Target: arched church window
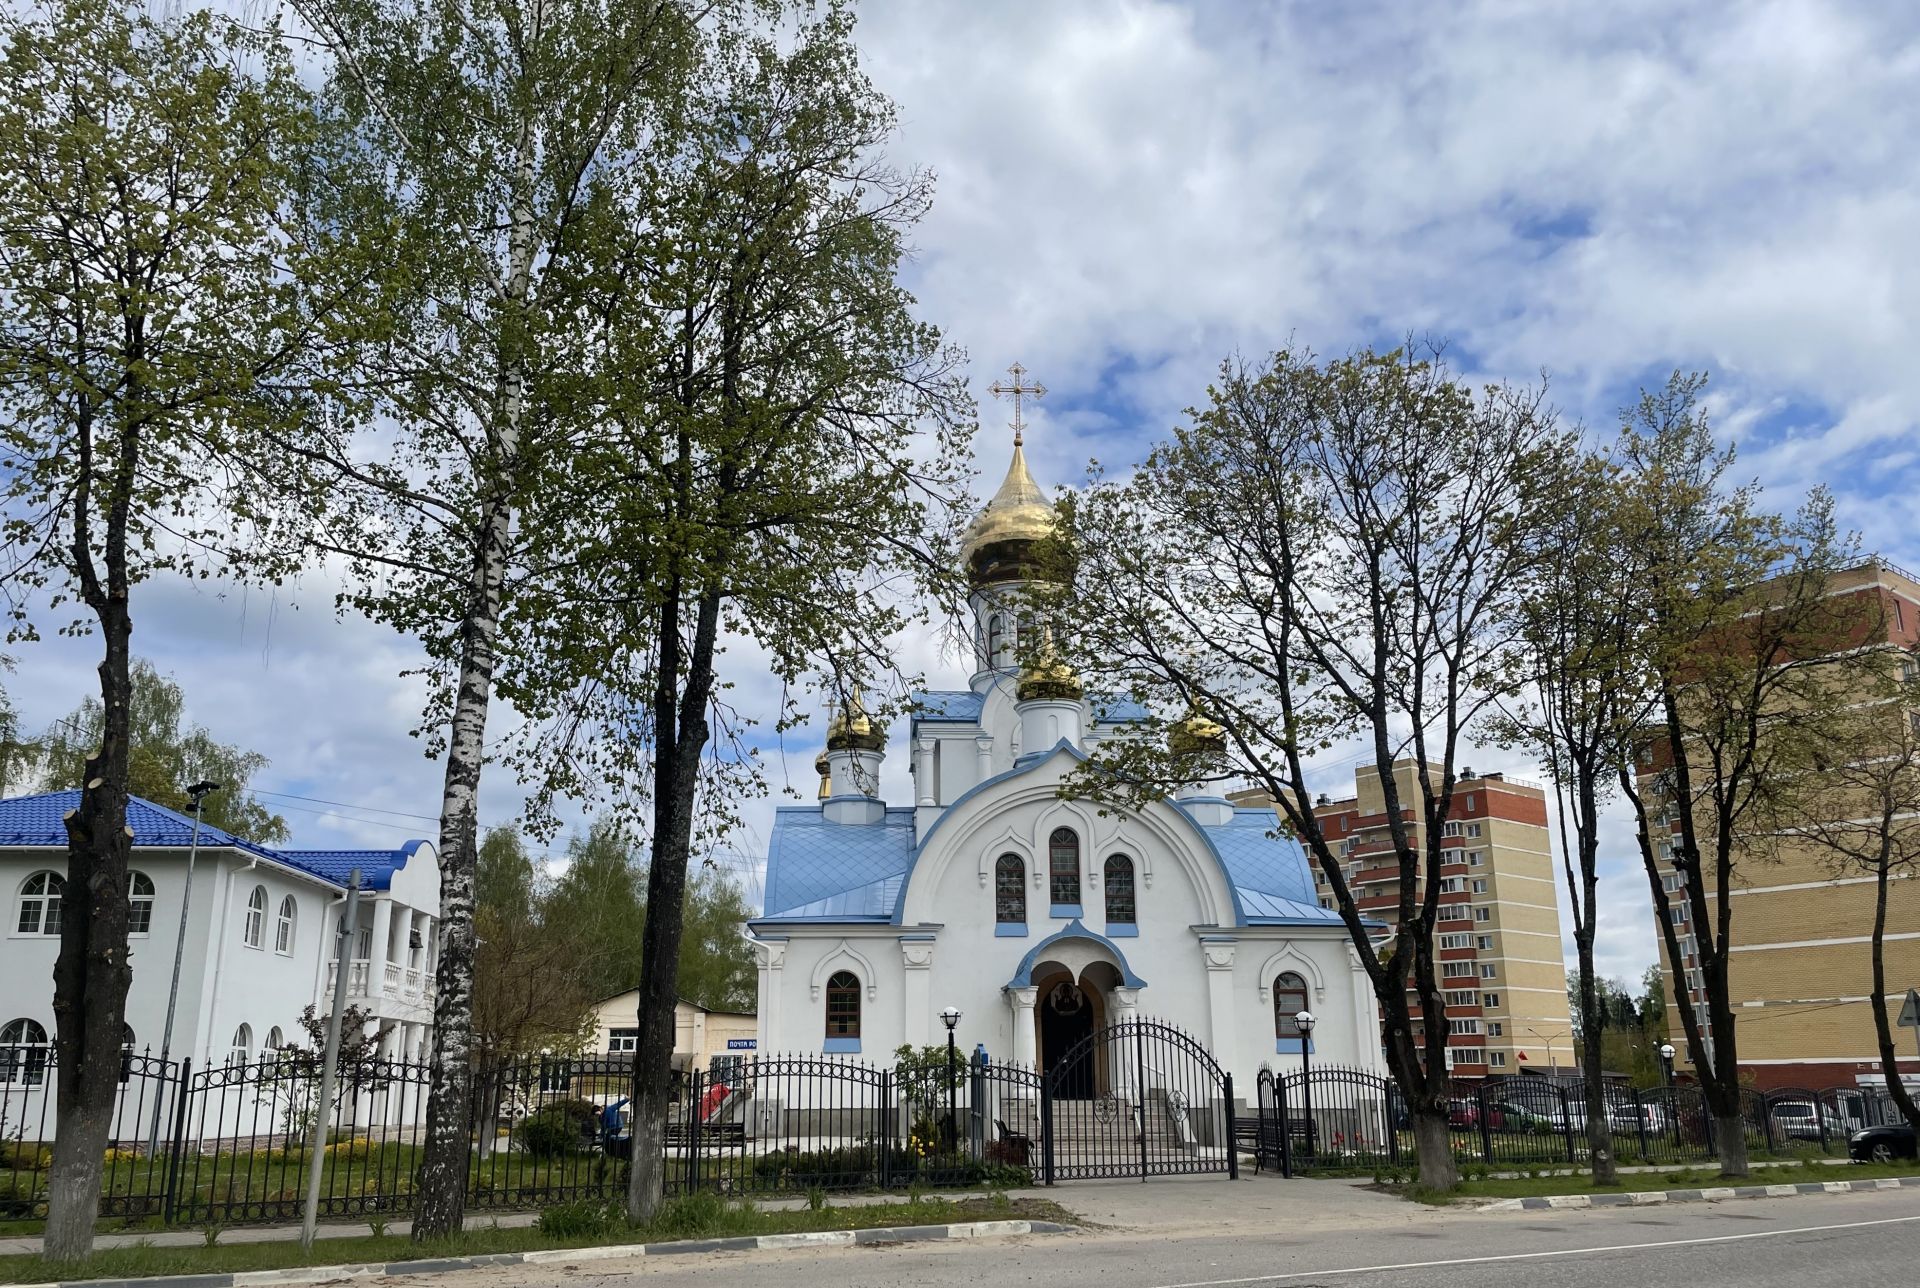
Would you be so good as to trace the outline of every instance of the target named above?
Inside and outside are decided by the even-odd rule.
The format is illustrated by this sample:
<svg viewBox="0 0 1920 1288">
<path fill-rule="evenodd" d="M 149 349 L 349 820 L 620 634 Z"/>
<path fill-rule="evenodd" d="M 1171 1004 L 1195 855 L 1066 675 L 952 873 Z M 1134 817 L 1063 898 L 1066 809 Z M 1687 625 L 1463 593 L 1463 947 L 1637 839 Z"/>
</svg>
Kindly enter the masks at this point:
<svg viewBox="0 0 1920 1288">
<path fill-rule="evenodd" d="M 1078 836 L 1071 828 L 1062 827 L 1053 830 L 1049 842 L 1050 900 L 1054 905 L 1078 905 L 1081 901 L 1081 886 Z"/>
<path fill-rule="evenodd" d="M 1106 862 L 1104 887 L 1107 924 L 1130 924 L 1136 923 L 1136 910 L 1133 862 L 1125 854 L 1114 854 Z"/>
<path fill-rule="evenodd" d="M 1024 862 L 1017 854 L 1008 853 L 1000 856 L 995 866 L 995 888 L 996 922 L 1000 924 L 1025 924 L 1026 904 Z"/>
<path fill-rule="evenodd" d="M 860 982 L 852 972 L 840 971 L 829 977 L 826 988 L 825 1033 L 826 1038 L 858 1038 L 860 1034 Z"/>
<path fill-rule="evenodd" d="M 1300 975 L 1289 972 L 1277 976 L 1273 986 L 1276 1038 L 1296 1038 L 1300 1036 L 1296 1018 L 1299 1013 L 1308 1009 L 1308 1001 L 1306 983 Z"/>
<path fill-rule="evenodd" d="M 988 623 L 987 646 L 987 654 L 989 666 L 998 667 L 1004 664 L 1005 654 L 1008 648 L 1006 617 L 1002 614 L 997 612 L 990 615 Z"/>
</svg>

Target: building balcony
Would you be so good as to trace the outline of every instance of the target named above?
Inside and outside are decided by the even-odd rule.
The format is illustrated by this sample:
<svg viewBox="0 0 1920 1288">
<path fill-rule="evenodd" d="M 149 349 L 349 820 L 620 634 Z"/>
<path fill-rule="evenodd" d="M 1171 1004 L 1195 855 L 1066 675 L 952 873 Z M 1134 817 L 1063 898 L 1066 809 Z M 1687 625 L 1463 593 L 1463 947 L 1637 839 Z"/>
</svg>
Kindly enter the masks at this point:
<svg viewBox="0 0 1920 1288">
<path fill-rule="evenodd" d="M 373 965 L 370 959 L 360 958 L 348 962 L 347 993 L 348 998 L 390 1000 L 407 1005 L 430 1005 L 436 994 L 432 975 L 420 969 L 393 962 L 384 963 L 380 975 L 381 991 L 377 995 L 372 991 Z M 329 962 L 326 985 L 329 996 L 337 984 L 340 963 L 337 959 Z"/>
</svg>

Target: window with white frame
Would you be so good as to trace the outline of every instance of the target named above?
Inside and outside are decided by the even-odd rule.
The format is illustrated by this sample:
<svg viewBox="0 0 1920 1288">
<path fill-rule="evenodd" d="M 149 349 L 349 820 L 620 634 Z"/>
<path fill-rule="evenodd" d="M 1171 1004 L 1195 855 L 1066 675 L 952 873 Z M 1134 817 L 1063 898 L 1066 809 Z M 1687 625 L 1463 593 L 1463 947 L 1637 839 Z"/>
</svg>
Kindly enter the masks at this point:
<svg viewBox="0 0 1920 1288">
<path fill-rule="evenodd" d="M 1484 894 L 1488 892 L 1488 882 L 1485 878 L 1472 879 L 1471 886 L 1471 893 L 1476 894 Z"/>
<path fill-rule="evenodd" d="M 1445 1004 L 1451 1006 L 1472 1006 L 1476 1004 L 1476 993 L 1470 989 L 1465 990 L 1449 990 L 1444 993 Z"/>
<path fill-rule="evenodd" d="M 1483 866 L 1486 861 L 1486 855 L 1485 851 L 1480 850 L 1470 851 L 1467 857 L 1468 866 L 1472 867 Z"/>
<path fill-rule="evenodd" d="M 1488 1054 L 1488 1066 L 1494 1068 L 1505 1068 L 1507 1063 L 1506 1054 L 1502 1052 L 1495 1051 Z"/>
<path fill-rule="evenodd" d="M 227 1066 L 243 1065 L 247 1063 L 251 1056 L 253 1037 L 250 1025 L 243 1022 L 235 1031 L 226 1061 Z"/>
<path fill-rule="evenodd" d="M 1471 978 L 1474 974 L 1474 963 L 1469 960 L 1452 960 L 1441 963 L 1443 976 L 1465 976 Z"/>
<path fill-rule="evenodd" d="M 1476 822 L 1466 824 L 1464 830 L 1464 835 L 1468 838 L 1480 838 L 1482 835 L 1482 824 Z"/>
<path fill-rule="evenodd" d="M 1499 1037 L 1504 1035 L 1504 1023 L 1495 1021 L 1487 1023 L 1487 1032 L 1489 1036 Z"/>
<path fill-rule="evenodd" d="M 133 936 L 144 936 L 150 933 L 155 897 L 155 888 L 151 879 L 144 873 L 137 871 L 129 871 L 128 918 L 128 935 Z"/>
<path fill-rule="evenodd" d="M 1448 1065 L 1481 1065 L 1486 1064 L 1484 1048 L 1448 1048 Z"/>
<path fill-rule="evenodd" d="M 1473 1018 L 1461 1018 L 1448 1020 L 1448 1031 L 1450 1035 L 1477 1035 L 1481 1033 L 1481 1021 Z"/>
<path fill-rule="evenodd" d="M 30 874 L 21 887 L 16 923 L 16 933 L 24 935 L 60 935 L 65 878 L 58 873 L 47 870 Z"/>
<path fill-rule="evenodd" d="M 1473 907 L 1473 921 L 1481 923 L 1490 922 L 1492 918 L 1492 908 L 1483 905 Z"/>
<path fill-rule="evenodd" d="M 1482 1005 L 1483 1009 L 1493 1009 L 1500 1007 L 1500 994 L 1496 992 L 1489 992 L 1482 995 Z"/>
<path fill-rule="evenodd" d="M 1458 837 L 1462 835 L 1462 824 L 1457 821 L 1449 821 L 1444 824 L 1443 829 L 1443 837 Z"/>
<path fill-rule="evenodd" d="M 1462 877 L 1447 877 L 1440 880 L 1439 892 L 1443 894 L 1458 893 L 1464 889 Z"/>
<path fill-rule="evenodd" d="M 257 949 L 263 947 L 265 918 L 268 904 L 268 896 L 264 886 L 256 886 L 249 898 L 243 926 L 243 941 L 246 946 Z"/>
<path fill-rule="evenodd" d="M 1495 964 L 1487 963 L 1480 966 L 1479 974 L 1481 979 L 1491 980 L 1497 978 L 1497 972 Z"/>
<path fill-rule="evenodd" d="M 265 1045 L 262 1051 L 263 1056 L 270 1052 L 279 1052 L 287 1045 L 284 1038 L 283 1030 L 278 1026 L 274 1026 L 269 1029 Z"/>
<path fill-rule="evenodd" d="M 1489 951 L 1493 950 L 1494 942 L 1492 935 L 1481 935 L 1476 937 L 1476 949 L 1480 951 Z"/>
<path fill-rule="evenodd" d="M 12 1020 L 0 1029 L 0 1084 L 41 1085 L 44 1081 L 49 1061 L 49 1045 L 45 1028 L 35 1020 L 23 1017 Z"/>
<path fill-rule="evenodd" d="M 297 905 L 294 897 L 290 894 L 283 897 L 279 907 L 276 919 L 275 942 L 275 952 L 280 955 L 291 956 L 294 950 L 297 914 Z"/>
<path fill-rule="evenodd" d="M 639 1029 L 635 1028 L 614 1028 L 609 1030 L 608 1047 L 608 1054 L 618 1054 L 631 1053 L 637 1050 Z"/>
<path fill-rule="evenodd" d="M 1456 950 L 1469 948 L 1471 941 L 1471 936 L 1466 934 L 1444 934 L 1439 937 L 1440 941 L 1439 946 L 1442 950 Z"/>
</svg>

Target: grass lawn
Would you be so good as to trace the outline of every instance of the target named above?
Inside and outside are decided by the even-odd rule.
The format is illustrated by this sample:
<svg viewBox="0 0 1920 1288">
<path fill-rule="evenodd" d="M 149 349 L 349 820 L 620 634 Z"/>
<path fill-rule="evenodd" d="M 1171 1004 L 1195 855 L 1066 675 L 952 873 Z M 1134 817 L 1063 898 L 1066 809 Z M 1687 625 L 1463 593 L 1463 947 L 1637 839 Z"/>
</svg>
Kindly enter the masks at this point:
<svg viewBox="0 0 1920 1288">
<path fill-rule="evenodd" d="M 450 1241 L 418 1244 L 401 1235 L 317 1240 L 312 1254 L 303 1253 L 297 1240 L 198 1247 L 133 1247 L 102 1250 L 80 1266 L 56 1265 L 36 1256 L 0 1256 L 0 1284 L 279 1269 L 298 1266 L 390 1262 L 414 1259 L 684 1239 L 1012 1219 L 1071 1221 L 1073 1216 L 1050 1201 L 993 1196 L 952 1202 L 936 1198 L 854 1206 L 772 1211 L 703 1195 L 667 1201 L 654 1221 L 643 1228 L 605 1220 L 587 1204 L 549 1210 L 560 1214 L 554 1233 L 536 1228 L 470 1230 Z M 595 1227 L 556 1232 L 566 1225 Z"/>
<path fill-rule="evenodd" d="M 1748 1178 L 1726 1179 L 1714 1167 L 1624 1174 L 1617 1186 L 1595 1186 L 1587 1173 L 1552 1176 L 1465 1179 L 1456 1191 L 1442 1193 L 1414 1184 L 1382 1186 L 1388 1191 L 1421 1202 L 1440 1204 L 1460 1201 L 1581 1194 L 1639 1192 L 1658 1190 L 1856 1180 L 1920 1175 L 1920 1163 L 1830 1165 L 1799 1163 L 1768 1164 L 1755 1162 Z"/>
</svg>

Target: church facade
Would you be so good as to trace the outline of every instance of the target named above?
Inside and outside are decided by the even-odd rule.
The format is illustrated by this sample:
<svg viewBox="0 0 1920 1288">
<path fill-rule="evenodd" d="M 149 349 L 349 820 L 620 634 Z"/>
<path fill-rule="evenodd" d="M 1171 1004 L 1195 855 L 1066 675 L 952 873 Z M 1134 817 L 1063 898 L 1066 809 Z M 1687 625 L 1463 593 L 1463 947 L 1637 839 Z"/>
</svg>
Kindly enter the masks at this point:
<svg viewBox="0 0 1920 1288">
<path fill-rule="evenodd" d="M 1055 515 L 1027 470 L 1017 424 L 1014 451 L 1005 482 L 969 528 L 964 550 L 973 597 L 975 671 L 966 688 L 917 694 L 904 748 L 911 757 L 914 800 L 891 805 L 876 795 L 887 738 L 855 705 L 831 722 L 819 804 L 778 810 L 767 855 L 765 913 L 750 924 L 759 964 L 758 1047 L 763 1053 L 831 1053 L 886 1064 L 897 1045 L 945 1042 L 944 1010 L 957 1009 L 960 1048 L 1044 1069 L 1100 1027 L 1139 1017 L 1168 1021 L 1206 1044 L 1248 1098 L 1262 1064 L 1284 1073 L 1298 1067 L 1308 1040 L 1313 1061 L 1383 1070 L 1372 992 L 1336 913 L 1319 907 L 1307 857 L 1268 809 L 1241 809 L 1199 784 L 1135 811 L 1060 797 L 1061 782 L 1103 739 L 1133 736 L 1145 712 L 1128 702 L 1090 696 L 1057 660 L 1016 667 L 1024 624 L 1014 604 Z M 1174 737 L 1217 738 L 1219 729 L 1196 717 L 1175 728 Z M 1304 1039 L 1292 1019 L 1305 1009 L 1318 1021 Z"/>
</svg>

